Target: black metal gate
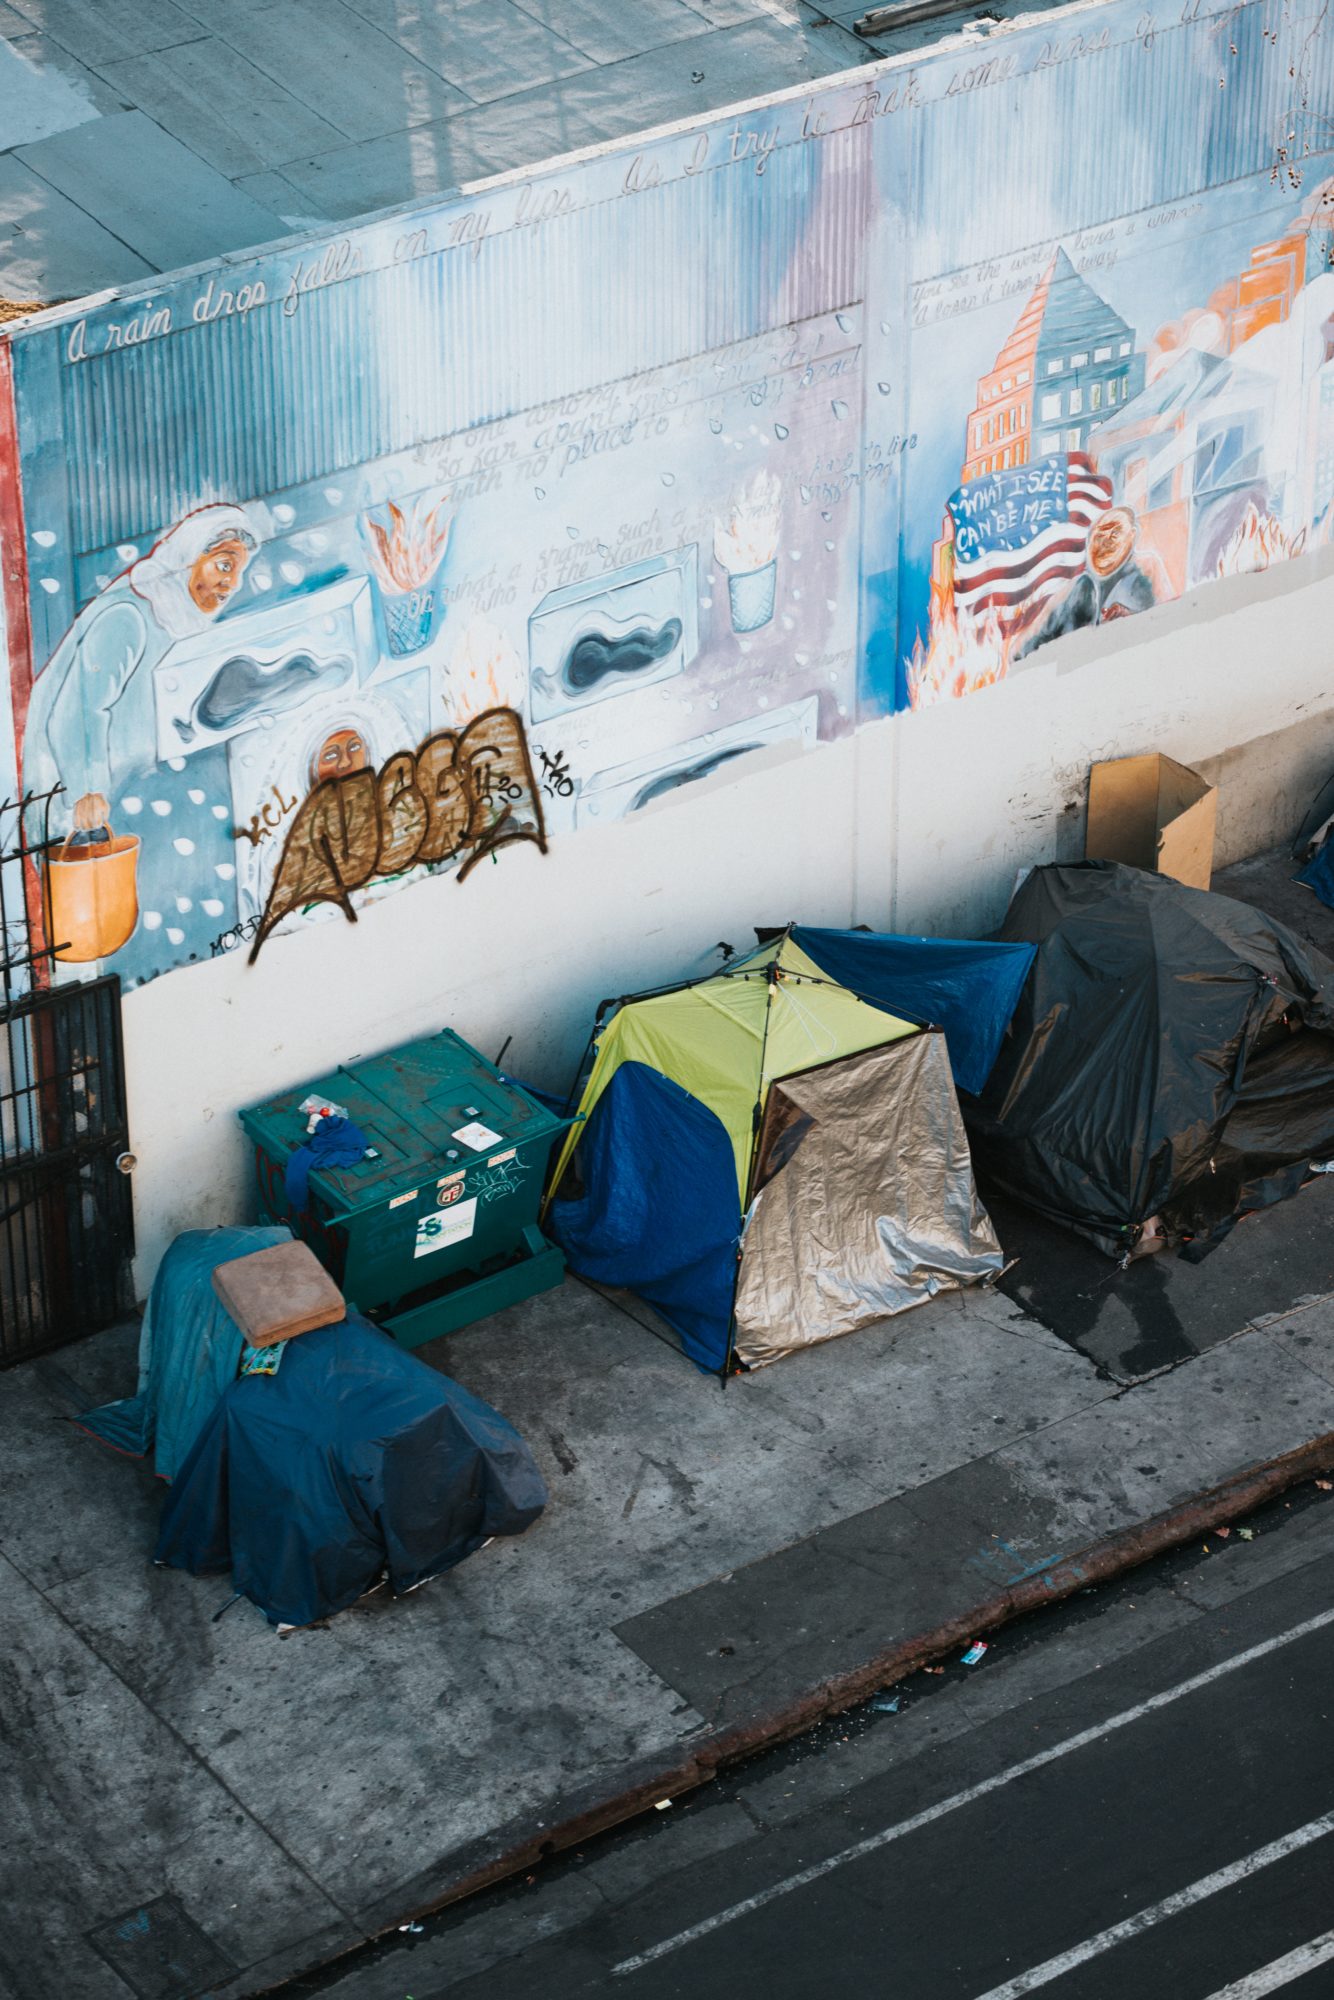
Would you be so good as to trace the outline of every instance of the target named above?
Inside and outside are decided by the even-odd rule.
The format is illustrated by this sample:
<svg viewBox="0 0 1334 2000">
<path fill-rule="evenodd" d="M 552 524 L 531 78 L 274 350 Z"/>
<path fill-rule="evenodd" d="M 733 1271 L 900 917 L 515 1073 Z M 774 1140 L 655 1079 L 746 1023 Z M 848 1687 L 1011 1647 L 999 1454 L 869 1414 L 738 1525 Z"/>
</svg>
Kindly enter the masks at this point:
<svg viewBox="0 0 1334 2000">
<path fill-rule="evenodd" d="M 128 1309 L 133 1230 L 126 1105 L 118 977 L 51 985 L 60 940 L 45 941 L 40 902 L 51 795 L 0 804 L 0 1367 L 12 1365 L 110 1324 Z M 44 837 L 30 838 L 36 824 Z"/>
</svg>

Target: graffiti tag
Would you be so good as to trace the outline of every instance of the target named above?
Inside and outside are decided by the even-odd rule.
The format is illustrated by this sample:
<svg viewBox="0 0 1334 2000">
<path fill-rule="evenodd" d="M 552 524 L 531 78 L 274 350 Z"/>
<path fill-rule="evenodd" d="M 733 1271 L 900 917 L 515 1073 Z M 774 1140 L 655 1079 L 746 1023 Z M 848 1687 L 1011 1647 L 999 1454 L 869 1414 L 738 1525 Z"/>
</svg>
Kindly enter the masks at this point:
<svg viewBox="0 0 1334 2000">
<path fill-rule="evenodd" d="M 467 853 L 457 876 L 461 882 L 483 856 L 515 841 L 532 841 L 546 853 L 544 820 L 521 717 L 511 708 L 494 708 L 477 717 L 461 731 L 432 734 L 415 752 L 405 750 L 390 756 L 378 771 L 360 770 L 322 781 L 307 795 L 290 827 L 265 910 L 249 956 L 252 964 L 269 935 L 287 915 L 321 901 L 339 904 L 350 921 L 358 920 L 349 897 L 375 879 L 400 874 L 417 864 L 442 863 Z"/>
<path fill-rule="evenodd" d="M 251 816 L 250 826 L 237 826 L 233 828 L 233 837 L 237 839 L 246 838 L 256 847 L 269 836 L 270 832 L 279 827 L 283 819 L 297 807 L 299 801 L 295 795 L 285 800 L 276 785 L 270 788 L 277 806 L 266 801 L 260 810 Z"/>
<path fill-rule="evenodd" d="M 259 928 L 262 920 L 258 914 L 241 920 L 235 925 L 220 934 L 211 941 L 211 956 L 217 957 L 252 939 Z"/>
<path fill-rule="evenodd" d="M 575 786 L 562 750 L 558 750 L 553 754 L 539 746 L 538 753 L 542 769 L 542 790 L 548 797 L 565 798 L 573 794 Z"/>
<path fill-rule="evenodd" d="M 508 1162 L 489 1167 L 473 1177 L 472 1192 L 484 1206 L 501 1199 L 517 1191 L 527 1179 L 527 1169 L 518 1162 Z"/>
</svg>

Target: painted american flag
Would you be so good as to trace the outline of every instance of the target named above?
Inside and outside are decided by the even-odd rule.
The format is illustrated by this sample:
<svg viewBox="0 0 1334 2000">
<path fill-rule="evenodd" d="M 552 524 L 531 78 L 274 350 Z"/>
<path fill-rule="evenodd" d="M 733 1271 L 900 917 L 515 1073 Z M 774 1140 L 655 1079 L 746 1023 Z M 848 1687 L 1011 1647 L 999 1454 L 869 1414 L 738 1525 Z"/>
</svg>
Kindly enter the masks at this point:
<svg viewBox="0 0 1334 2000">
<path fill-rule="evenodd" d="M 956 490 L 947 503 L 953 526 L 955 551 L 953 584 L 955 606 L 978 618 L 992 610 L 1006 631 L 1028 620 L 1040 605 L 1075 578 L 1085 566 L 1088 530 L 1113 501 L 1111 480 L 1098 471 L 1088 453 L 1074 451 L 1041 458 L 1027 465 L 987 474 Z"/>
</svg>

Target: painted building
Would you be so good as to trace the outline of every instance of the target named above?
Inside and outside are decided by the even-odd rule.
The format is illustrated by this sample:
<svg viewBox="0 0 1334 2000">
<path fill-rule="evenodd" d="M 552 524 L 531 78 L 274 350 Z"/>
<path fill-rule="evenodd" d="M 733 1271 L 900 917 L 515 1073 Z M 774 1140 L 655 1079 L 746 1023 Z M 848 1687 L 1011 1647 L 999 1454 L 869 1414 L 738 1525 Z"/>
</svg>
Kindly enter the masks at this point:
<svg viewBox="0 0 1334 2000">
<path fill-rule="evenodd" d="M 992 368 L 979 380 L 977 402 L 968 420 L 968 448 L 960 482 L 1028 463 L 1032 458 L 1086 449 L 1091 430 L 1134 394 L 1143 374 L 1143 359 L 1136 356 L 1132 329 L 1076 270 L 1064 248 L 1059 248 L 1042 276 Z"/>
<path fill-rule="evenodd" d="M 1329 182 L 1321 183 L 1282 235 L 1255 247 L 1239 274 L 1211 292 L 1207 304 L 1158 329 L 1147 350 L 1151 381 L 1130 403 L 1105 415 L 1089 437 L 1100 466 L 1111 473 L 1156 549 L 1175 594 L 1193 580 L 1269 562 L 1272 550 L 1297 550 L 1326 518 L 1330 499 L 1328 365 L 1334 347 L 1334 285 Z"/>
<path fill-rule="evenodd" d="M 543 1084 L 565 1084 L 598 998 L 706 968 L 716 943 L 786 919 L 970 932 L 997 922 L 1018 866 L 1077 853 L 1088 762 L 1152 748 L 1222 771 L 1221 857 L 1281 838 L 1334 757 L 1334 691 L 1323 684 L 1329 581 L 1328 135 L 1313 116 L 1301 187 L 1276 171 L 1273 117 L 1299 59 L 1309 105 L 1334 99 L 1328 36 L 1313 6 L 1193 7 L 1172 33 L 1146 34 L 1142 5 L 1086 0 L 992 37 L 959 39 L 328 231 L 44 311 L 0 340 L 0 525 L 10 706 L 0 725 L 10 785 L 47 791 L 81 883 L 49 882 L 48 920 L 69 934 L 60 976 L 121 975 L 142 1282 L 176 1229 L 248 1212 L 238 1106 L 445 1023 Z"/>
<path fill-rule="evenodd" d="M 1278 239 L 1256 246 L 1245 268 L 1210 296 L 1208 310 L 1222 322 L 1222 350 L 1230 354 L 1254 335 L 1287 319 L 1302 288 L 1334 267 L 1334 188 L 1326 181 L 1304 205 L 1292 228 Z"/>
</svg>

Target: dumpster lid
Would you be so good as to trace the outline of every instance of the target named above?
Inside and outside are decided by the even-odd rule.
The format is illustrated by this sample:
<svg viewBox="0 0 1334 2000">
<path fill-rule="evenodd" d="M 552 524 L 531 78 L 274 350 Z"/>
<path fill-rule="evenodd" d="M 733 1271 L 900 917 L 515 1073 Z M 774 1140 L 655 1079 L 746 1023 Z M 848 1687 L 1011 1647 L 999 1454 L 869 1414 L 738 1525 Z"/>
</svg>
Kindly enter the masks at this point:
<svg viewBox="0 0 1334 2000">
<path fill-rule="evenodd" d="M 309 1096 L 326 1097 L 346 1110 L 380 1156 L 348 1167 L 317 1170 L 310 1178 L 338 1214 L 355 1214 L 443 1177 L 489 1161 L 531 1140 L 554 1137 L 567 1123 L 511 1081 L 449 1029 L 398 1049 L 340 1066 L 336 1072 L 305 1083 L 239 1115 L 249 1137 L 281 1165 L 306 1141 L 306 1116 L 298 1107 Z"/>
</svg>

